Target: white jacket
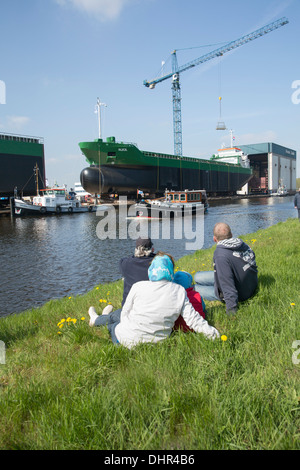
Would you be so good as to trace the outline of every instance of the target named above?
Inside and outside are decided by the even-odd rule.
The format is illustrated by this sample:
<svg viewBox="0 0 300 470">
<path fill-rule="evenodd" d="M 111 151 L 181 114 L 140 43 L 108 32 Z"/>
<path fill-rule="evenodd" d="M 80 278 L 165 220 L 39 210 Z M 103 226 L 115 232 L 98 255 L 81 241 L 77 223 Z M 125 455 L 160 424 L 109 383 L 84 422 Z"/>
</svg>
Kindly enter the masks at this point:
<svg viewBox="0 0 300 470">
<path fill-rule="evenodd" d="M 163 340 L 170 335 L 175 322 L 179 316 L 181 314 L 188 326 L 198 333 L 202 333 L 209 338 L 213 339 L 220 336 L 218 331 L 213 327 L 204 319 L 195 310 L 187 297 L 186 290 L 181 286 L 172 282 L 163 281 L 141 281 L 134 284 L 129 293 L 121 312 L 120 323 L 116 326 L 115 331 L 116 336 L 120 343 L 129 348 L 141 342 L 157 342 Z"/>
</svg>

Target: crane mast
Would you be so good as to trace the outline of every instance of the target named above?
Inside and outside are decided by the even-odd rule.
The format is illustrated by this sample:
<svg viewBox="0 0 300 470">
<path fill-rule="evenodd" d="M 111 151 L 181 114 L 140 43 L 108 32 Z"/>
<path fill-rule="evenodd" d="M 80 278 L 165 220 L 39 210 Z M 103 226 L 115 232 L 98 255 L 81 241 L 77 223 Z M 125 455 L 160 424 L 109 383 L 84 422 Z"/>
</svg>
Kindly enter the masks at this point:
<svg viewBox="0 0 300 470">
<path fill-rule="evenodd" d="M 236 40 L 230 42 L 225 45 L 182 66 L 178 66 L 176 51 L 175 49 L 172 53 L 172 72 L 150 81 L 144 80 L 143 84 L 150 89 L 154 89 L 157 84 L 167 79 L 172 78 L 172 90 L 173 112 L 174 151 L 175 156 L 182 156 L 182 131 L 181 108 L 181 98 L 180 75 L 183 72 L 212 59 L 223 55 L 228 52 L 249 42 L 260 37 L 285 25 L 289 22 L 287 18 L 284 17 Z"/>
</svg>

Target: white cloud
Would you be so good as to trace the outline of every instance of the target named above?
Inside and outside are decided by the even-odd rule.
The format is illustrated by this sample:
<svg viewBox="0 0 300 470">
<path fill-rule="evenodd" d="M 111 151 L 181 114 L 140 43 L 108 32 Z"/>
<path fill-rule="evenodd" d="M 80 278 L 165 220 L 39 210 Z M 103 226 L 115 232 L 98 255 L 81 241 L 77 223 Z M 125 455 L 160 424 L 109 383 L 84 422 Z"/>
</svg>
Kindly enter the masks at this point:
<svg viewBox="0 0 300 470">
<path fill-rule="evenodd" d="M 236 140 L 238 140 L 240 144 L 241 145 L 249 143 L 256 144 L 254 143 L 271 142 L 276 142 L 277 138 L 277 134 L 272 130 L 267 130 L 260 133 L 250 133 L 236 136 Z"/>
<path fill-rule="evenodd" d="M 70 6 L 74 7 L 79 10 L 95 16 L 103 21 L 116 19 L 120 14 L 124 7 L 130 3 L 137 0 L 55 0 L 58 5 L 63 6 Z"/>
<path fill-rule="evenodd" d="M 20 130 L 24 127 L 30 122 L 30 118 L 26 116 L 8 116 L 7 119 L 7 126 L 12 128 L 14 130 Z"/>
</svg>

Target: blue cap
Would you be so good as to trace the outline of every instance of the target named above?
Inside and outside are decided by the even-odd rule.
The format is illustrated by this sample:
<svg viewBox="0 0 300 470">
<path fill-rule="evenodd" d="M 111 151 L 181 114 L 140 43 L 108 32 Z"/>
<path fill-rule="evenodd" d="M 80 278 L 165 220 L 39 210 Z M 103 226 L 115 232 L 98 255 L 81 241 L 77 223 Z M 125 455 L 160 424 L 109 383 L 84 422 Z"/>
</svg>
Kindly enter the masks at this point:
<svg viewBox="0 0 300 470">
<path fill-rule="evenodd" d="M 192 287 L 193 282 L 193 278 L 191 274 L 187 272 L 183 271 L 177 271 L 174 276 L 174 282 L 182 286 L 186 289 Z"/>
</svg>

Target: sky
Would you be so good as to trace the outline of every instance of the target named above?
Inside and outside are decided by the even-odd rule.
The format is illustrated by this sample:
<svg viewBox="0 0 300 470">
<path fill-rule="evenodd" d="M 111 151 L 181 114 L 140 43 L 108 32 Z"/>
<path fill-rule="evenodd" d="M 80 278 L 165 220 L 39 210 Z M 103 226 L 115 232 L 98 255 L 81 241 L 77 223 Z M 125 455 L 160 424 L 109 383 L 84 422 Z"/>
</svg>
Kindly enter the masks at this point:
<svg viewBox="0 0 300 470">
<path fill-rule="evenodd" d="M 170 72 L 171 54 L 175 49 L 180 66 L 282 17 L 288 17 L 288 24 L 224 55 L 180 74 L 181 92 L 183 155 L 210 158 L 220 147 L 230 145 L 230 129 L 232 129 L 236 146 L 265 142 L 274 142 L 297 151 L 297 177 L 300 176 L 299 118 L 300 114 L 300 76 L 299 45 L 300 0 L 216 0 L 212 2 L 194 0 L 1 0 L 0 28 L 1 46 L 0 79 L 0 132 L 40 137 L 44 138 L 46 174 L 49 184 L 65 184 L 70 188 L 80 180 L 80 172 L 88 165 L 77 143 L 98 138 L 98 120 L 95 108 L 98 98 L 107 106 L 101 106 L 101 138 L 115 136 L 117 141 L 136 143 L 141 150 L 174 154 L 173 132 L 172 83 L 170 79 L 160 82 L 153 91 L 143 85 L 143 81 L 153 79 L 162 73 L 161 66 L 165 62 L 163 73 Z M 227 130 L 218 132 L 216 126 L 219 119 L 225 122 Z"/>
</svg>

